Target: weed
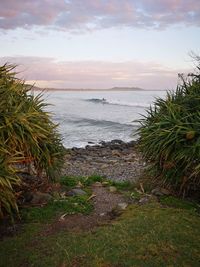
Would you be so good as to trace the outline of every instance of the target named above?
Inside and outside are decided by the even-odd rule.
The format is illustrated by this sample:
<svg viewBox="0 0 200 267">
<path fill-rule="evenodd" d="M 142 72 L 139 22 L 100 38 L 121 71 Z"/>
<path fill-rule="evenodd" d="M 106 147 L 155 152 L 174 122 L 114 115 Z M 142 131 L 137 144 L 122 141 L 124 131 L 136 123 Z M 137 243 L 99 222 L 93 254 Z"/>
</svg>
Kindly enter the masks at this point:
<svg viewBox="0 0 200 267">
<path fill-rule="evenodd" d="M 79 196 L 69 197 L 62 199 L 55 199 L 54 201 L 50 201 L 46 206 L 40 207 L 32 207 L 24 209 L 21 211 L 23 220 L 26 222 L 43 222 L 51 220 L 56 216 L 58 216 L 63 213 L 69 214 L 73 214 L 78 213 L 88 214 L 92 211 L 93 207 L 91 203 L 87 201 L 88 197 L 87 195 L 85 196 Z"/>
<path fill-rule="evenodd" d="M 163 205 L 167 205 L 165 206 L 177 208 L 190 210 L 191 211 L 195 211 L 199 210 L 200 206 L 197 203 L 188 201 L 186 200 L 181 199 L 171 196 L 164 196 L 160 197 L 160 203 Z"/>
</svg>

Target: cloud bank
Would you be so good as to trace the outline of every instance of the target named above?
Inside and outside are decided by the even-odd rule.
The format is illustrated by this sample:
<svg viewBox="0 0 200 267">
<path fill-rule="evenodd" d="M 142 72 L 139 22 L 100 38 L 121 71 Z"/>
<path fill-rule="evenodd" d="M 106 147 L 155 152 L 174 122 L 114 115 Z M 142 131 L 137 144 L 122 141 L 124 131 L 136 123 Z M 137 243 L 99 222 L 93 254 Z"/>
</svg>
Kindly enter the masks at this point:
<svg viewBox="0 0 200 267">
<path fill-rule="evenodd" d="M 78 88 L 99 89 L 110 88 L 116 86 L 127 87 L 125 86 L 138 87 L 146 89 L 174 89 L 177 83 L 177 74 L 181 72 L 186 73 L 189 71 L 184 69 L 183 70 L 171 69 L 154 62 L 140 62 L 136 61 L 118 62 L 90 61 L 81 61 L 71 62 L 67 61 L 63 62 L 58 62 L 53 58 L 31 57 L 2 57 L 0 60 L 0 64 L 8 63 L 11 62 L 17 64 L 20 78 L 24 78 L 29 83 L 36 83 L 36 85 L 43 88 L 47 87 L 54 88 Z"/>
<path fill-rule="evenodd" d="M 169 26 L 178 24 L 195 26 L 200 27 L 200 0 L 114 0 L 52 0 L 2 0 L 0 8 L 0 29 L 9 30 L 7 29 L 28 28 L 36 26 L 47 26 L 54 29 L 68 31 L 75 30 L 92 30 L 104 28 L 119 27 L 129 27 L 146 28 L 161 29 Z"/>
</svg>

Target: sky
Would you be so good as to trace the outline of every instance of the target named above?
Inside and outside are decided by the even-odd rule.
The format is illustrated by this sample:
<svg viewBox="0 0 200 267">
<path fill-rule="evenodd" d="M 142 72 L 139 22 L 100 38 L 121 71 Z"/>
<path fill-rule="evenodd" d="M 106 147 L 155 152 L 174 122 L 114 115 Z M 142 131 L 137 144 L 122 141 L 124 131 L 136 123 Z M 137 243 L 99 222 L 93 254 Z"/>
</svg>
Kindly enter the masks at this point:
<svg viewBox="0 0 200 267">
<path fill-rule="evenodd" d="M 86 88 L 102 89 L 114 87 L 138 87 L 146 89 L 169 90 L 175 88 L 178 81 L 177 73 L 187 73 L 193 69 L 194 63 L 189 55 L 192 51 L 200 56 L 200 0 L 93 0 L 0 0 L 0 64 L 9 63 L 18 65 L 17 69 L 19 77 L 24 79 L 29 83 L 45 88 Z"/>
</svg>

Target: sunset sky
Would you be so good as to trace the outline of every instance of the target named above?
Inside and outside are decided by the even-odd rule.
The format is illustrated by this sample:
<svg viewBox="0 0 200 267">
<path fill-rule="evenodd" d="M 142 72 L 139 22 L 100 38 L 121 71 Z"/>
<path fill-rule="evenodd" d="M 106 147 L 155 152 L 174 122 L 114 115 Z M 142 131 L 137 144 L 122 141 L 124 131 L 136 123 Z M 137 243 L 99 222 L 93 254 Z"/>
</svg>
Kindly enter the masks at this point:
<svg viewBox="0 0 200 267">
<path fill-rule="evenodd" d="M 185 73 L 193 68 L 193 64 L 189 54 L 192 51 L 200 55 L 200 0 L 95 0 L 0 0 L 0 64 L 7 62 L 19 64 L 20 77 L 25 78 L 29 82 L 41 87 L 68 88 L 109 88 L 115 86 L 130 86 L 141 87 L 145 89 L 173 89 L 177 82 L 177 73 Z"/>
</svg>

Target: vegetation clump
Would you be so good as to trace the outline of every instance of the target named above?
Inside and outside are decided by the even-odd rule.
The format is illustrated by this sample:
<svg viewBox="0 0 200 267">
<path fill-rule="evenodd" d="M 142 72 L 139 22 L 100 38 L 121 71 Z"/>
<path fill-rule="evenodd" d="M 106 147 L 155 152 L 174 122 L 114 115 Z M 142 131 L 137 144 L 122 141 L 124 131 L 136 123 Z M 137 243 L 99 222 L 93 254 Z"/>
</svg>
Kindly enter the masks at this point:
<svg viewBox="0 0 200 267">
<path fill-rule="evenodd" d="M 15 186 L 20 184 L 20 178 L 19 173 L 21 164 L 34 166 L 35 173 L 40 176 L 43 174 L 50 179 L 54 179 L 62 163 L 63 153 L 63 147 L 61 143 L 61 139 L 56 129 L 56 125 L 51 121 L 49 113 L 45 111 L 46 104 L 42 101 L 41 94 L 35 96 L 30 93 L 31 86 L 26 86 L 24 82 L 16 77 L 15 66 L 6 64 L 0 67 L 0 214 L 1 218 L 6 212 L 12 214 L 13 210 L 18 211 L 17 202 L 17 195 L 15 192 Z"/>
<path fill-rule="evenodd" d="M 162 184 L 171 187 L 179 193 L 179 195 L 185 196 L 193 191 L 199 192 L 200 186 L 200 110 L 200 58 L 197 58 L 198 65 L 195 73 L 189 73 L 185 79 L 183 75 L 179 75 L 181 82 L 177 87 L 175 91 L 168 92 L 165 99 L 159 98 L 156 99 L 154 105 L 150 107 L 143 119 L 140 121 L 141 125 L 139 129 L 140 137 L 140 146 L 145 158 L 149 161 L 157 181 L 161 181 Z"/>
</svg>

